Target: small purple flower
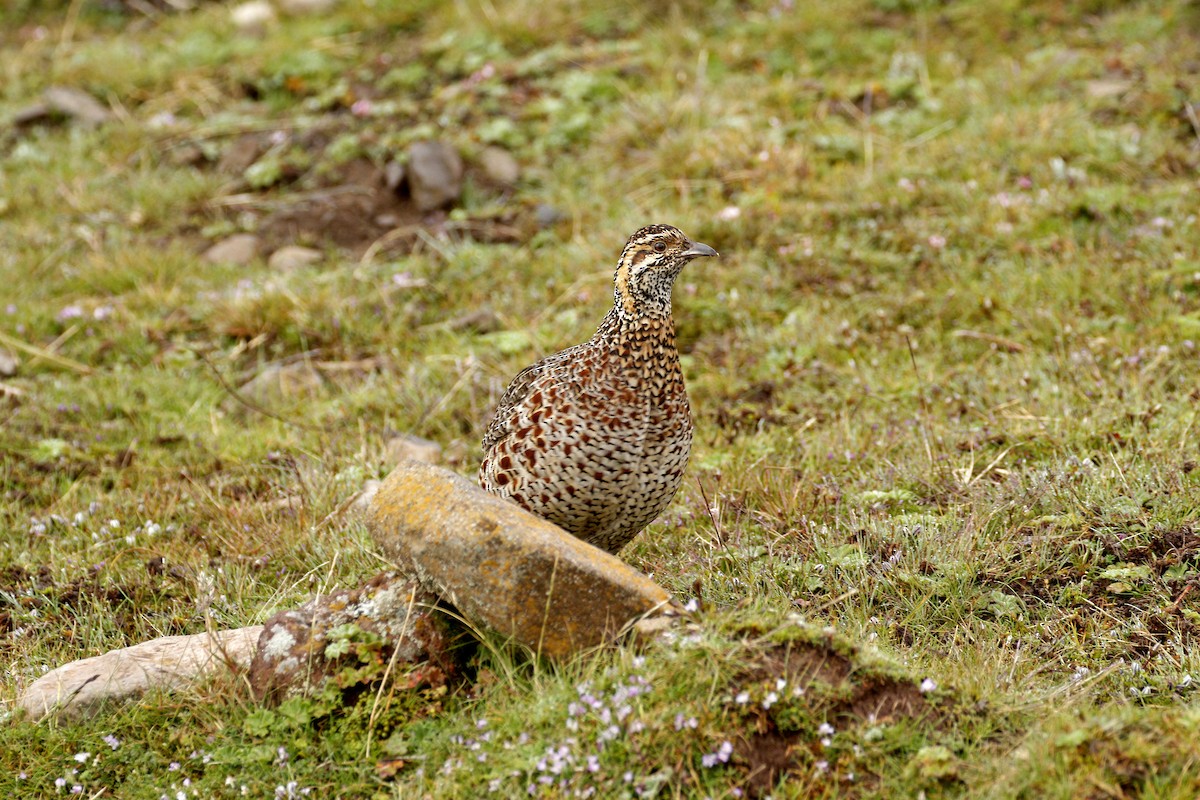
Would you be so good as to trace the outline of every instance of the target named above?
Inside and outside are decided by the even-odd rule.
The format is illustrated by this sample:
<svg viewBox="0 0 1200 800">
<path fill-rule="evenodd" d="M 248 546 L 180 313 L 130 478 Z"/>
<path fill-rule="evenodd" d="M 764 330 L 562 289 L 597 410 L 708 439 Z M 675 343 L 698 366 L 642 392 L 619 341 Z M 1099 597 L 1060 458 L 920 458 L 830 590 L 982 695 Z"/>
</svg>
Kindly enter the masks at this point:
<svg viewBox="0 0 1200 800">
<path fill-rule="evenodd" d="M 676 715 L 674 722 L 675 730 L 680 731 L 686 727 L 687 728 L 695 729 L 698 725 L 698 720 L 694 717 L 686 718 L 682 712 Z"/>
<path fill-rule="evenodd" d="M 114 735 L 111 734 L 104 736 L 102 740 L 114 751 L 118 749 L 120 745 L 120 742 Z"/>
<path fill-rule="evenodd" d="M 72 304 L 67 306 L 66 306 L 59 311 L 57 318 L 60 321 L 64 321 L 72 319 L 81 318 L 83 315 L 83 310 L 78 304 Z"/>
<path fill-rule="evenodd" d="M 930 678 L 925 678 L 921 683 L 918 690 L 923 694 L 926 694 L 937 690 L 937 683 Z"/>
<path fill-rule="evenodd" d="M 733 747 L 731 741 L 725 740 L 713 753 L 705 754 L 702 758 L 702 765 L 708 768 L 711 768 L 728 762 L 733 752 Z"/>
</svg>

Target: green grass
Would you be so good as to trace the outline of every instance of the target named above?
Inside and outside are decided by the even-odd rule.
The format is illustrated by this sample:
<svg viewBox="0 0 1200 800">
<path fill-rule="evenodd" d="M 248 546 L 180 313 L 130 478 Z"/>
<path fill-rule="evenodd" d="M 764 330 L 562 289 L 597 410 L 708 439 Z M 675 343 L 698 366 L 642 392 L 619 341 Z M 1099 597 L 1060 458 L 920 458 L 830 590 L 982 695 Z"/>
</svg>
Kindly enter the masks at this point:
<svg viewBox="0 0 1200 800">
<path fill-rule="evenodd" d="M 355 680 L 369 689 L 356 704 L 332 694 L 262 710 L 236 678 L 102 712 L 86 722 L 9 720 L 0 730 L 0 788 L 13 796 L 214 797 L 527 797 L 702 797 L 1191 798 L 1200 793 L 1194 647 L 1200 619 L 1200 233 L 1197 222 L 1200 81 L 1197 9 L 1185 2 L 1049 2 L 625 3 L 608 13 L 584 2 L 342 2 L 329 14 L 283 19 L 260 40 L 236 34 L 223 2 L 184 13 L 147 15 L 88 2 L 14 5 L 0 13 L 0 120 L 57 84 L 86 89 L 114 110 L 114 120 L 92 130 L 67 121 L 0 130 L 0 345 L 21 358 L 0 403 L 0 704 L 50 667 L 157 636 L 248 624 L 384 569 L 360 524 L 337 511 L 365 480 L 385 475 L 384 442 L 399 431 L 440 441 L 452 467 L 471 475 L 486 417 L 508 378 L 537 357 L 586 338 L 610 302 L 611 268 L 625 236 L 646 222 L 672 222 L 723 253 L 682 275 L 674 303 L 698 435 L 688 481 L 668 513 L 622 555 L 702 611 L 674 642 L 593 654 L 564 665 L 535 664 L 489 639 L 471 665 L 475 681 L 383 685 L 369 658 Z M 322 207 L 363 170 L 430 136 L 453 142 L 471 164 L 462 203 L 391 241 L 357 217 L 290 230 L 280 213 Z M 198 256 L 210 242 L 237 231 L 318 246 L 326 260 L 293 273 L 205 264 Z M 307 360 L 325 376 L 312 393 L 266 397 L 270 415 L 246 409 L 228 394 L 267 366 Z M 523 167 L 515 190 L 492 185 L 473 164 L 487 145 L 505 146 Z M 258 159 L 240 172 L 219 167 L 230 147 L 253 139 Z M 452 322 L 487 306 L 501 330 L 482 333 Z M 870 717 L 879 697 L 901 698 L 892 715 Z M 563 220 L 540 228 L 538 205 L 554 206 Z"/>
</svg>

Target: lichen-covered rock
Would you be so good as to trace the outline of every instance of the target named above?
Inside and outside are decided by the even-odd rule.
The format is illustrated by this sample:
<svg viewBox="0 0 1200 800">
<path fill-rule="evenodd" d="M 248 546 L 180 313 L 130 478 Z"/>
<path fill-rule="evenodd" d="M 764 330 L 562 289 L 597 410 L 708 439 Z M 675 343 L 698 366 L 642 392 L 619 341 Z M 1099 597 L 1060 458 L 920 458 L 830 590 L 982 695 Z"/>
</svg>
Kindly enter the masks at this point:
<svg viewBox="0 0 1200 800">
<path fill-rule="evenodd" d="M 249 672 L 249 683 L 259 699 L 276 700 L 288 694 L 305 693 L 321 686 L 326 679 L 344 666 L 350 648 L 329 646 L 347 638 L 347 630 L 378 637 L 382 645 L 378 655 L 401 669 L 426 661 L 445 676 L 456 671 L 451 651 L 457 634 L 448 617 L 434 607 L 437 599 L 406 577 L 389 572 L 378 575 L 359 588 L 341 590 L 312 600 L 298 608 L 278 613 L 264 624 Z"/>
<path fill-rule="evenodd" d="M 151 689 L 177 689 L 195 683 L 227 665 L 244 668 L 249 664 L 263 626 L 251 626 L 245 628 L 184 636 L 168 636 L 66 664 L 46 674 L 30 685 L 17 701 L 35 720 L 52 713 L 75 716 L 88 712 L 107 700 L 124 700 L 138 696 Z"/>
<path fill-rule="evenodd" d="M 449 471 L 429 465 L 412 462 L 399 465 L 382 484 L 365 517 L 375 542 L 404 569 L 411 570 L 423 586 L 440 594 L 470 621 L 483 623 L 546 656 L 558 658 L 608 642 L 629 625 L 650 614 L 673 613 L 676 608 L 664 589 L 618 559 Z"/>
</svg>

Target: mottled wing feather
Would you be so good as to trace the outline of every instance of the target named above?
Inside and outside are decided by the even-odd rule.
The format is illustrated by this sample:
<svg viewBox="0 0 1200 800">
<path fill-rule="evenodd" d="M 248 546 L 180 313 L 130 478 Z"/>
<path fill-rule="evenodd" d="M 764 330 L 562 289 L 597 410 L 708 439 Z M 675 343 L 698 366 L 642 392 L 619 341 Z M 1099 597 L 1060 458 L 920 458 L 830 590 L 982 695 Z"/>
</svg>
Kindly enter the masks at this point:
<svg viewBox="0 0 1200 800">
<path fill-rule="evenodd" d="M 542 372 L 546 364 L 546 359 L 522 370 L 511 382 L 499 400 L 494 414 L 482 441 L 482 449 L 485 454 L 489 451 L 512 430 L 514 419 L 513 411 L 530 392 L 530 386 Z"/>
<path fill-rule="evenodd" d="M 514 413 L 535 390 L 538 379 L 562 362 L 570 360 L 584 345 L 577 345 L 546 357 L 521 371 L 512 380 L 498 402 L 496 410 L 482 440 L 482 451 L 486 454 L 500 441 L 512 432 L 518 415 Z"/>
</svg>

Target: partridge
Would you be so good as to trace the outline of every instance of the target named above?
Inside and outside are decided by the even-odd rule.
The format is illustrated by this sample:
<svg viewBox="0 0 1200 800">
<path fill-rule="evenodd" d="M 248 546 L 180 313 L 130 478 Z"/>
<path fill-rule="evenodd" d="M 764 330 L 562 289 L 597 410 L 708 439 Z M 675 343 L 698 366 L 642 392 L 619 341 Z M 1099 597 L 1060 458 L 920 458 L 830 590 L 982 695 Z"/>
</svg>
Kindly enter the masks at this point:
<svg viewBox="0 0 1200 800">
<path fill-rule="evenodd" d="M 547 357 L 520 372 L 504 392 L 484 437 L 479 479 L 484 489 L 507 498 L 583 540 L 615 554 L 659 515 L 678 491 L 689 457 L 694 429 L 676 345 L 671 299 L 673 283 L 684 266 L 694 258 L 719 255 L 711 246 L 692 241 L 676 227 L 652 224 L 631 235 L 615 269 L 613 305 L 590 340 Z"/>
</svg>

